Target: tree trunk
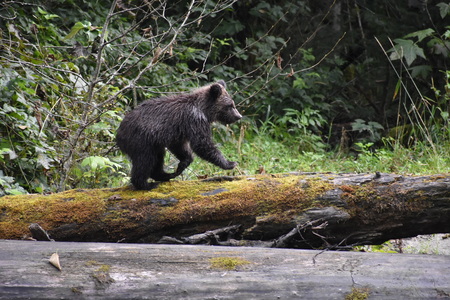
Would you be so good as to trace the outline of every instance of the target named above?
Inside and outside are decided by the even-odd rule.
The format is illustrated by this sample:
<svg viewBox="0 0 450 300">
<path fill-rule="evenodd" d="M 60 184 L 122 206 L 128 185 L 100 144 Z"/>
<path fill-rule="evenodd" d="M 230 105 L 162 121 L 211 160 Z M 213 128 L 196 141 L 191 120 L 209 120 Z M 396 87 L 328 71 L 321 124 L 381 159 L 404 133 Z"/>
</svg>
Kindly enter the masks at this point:
<svg viewBox="0 0 450 300">
<path fill-rule="evenodd" d="M 0 299 L 213 299 L 402 299 L 427 299 L 448 298 L 450 294 L 450 260 L 444 256 L 321 251 L 315 250 L 272 249 L 242 247 L 151 245 L 137 244 L 10 241 L 0 241 Z M 47 262 L 54 252 L 58 254 L 61 267 L 60 271 Z"/>
<path fill-rule="evenodd" d="M 199 181 L 176 181 L 164 183 L 152 191 L 134 191 L 128 188 L 112 189 L 73 190 L 51 195 L 32 195 L 10 196 L 0 198 L 0 239 L 20 239 L 29 232 L 30 223 L 37 223 L 49 232 L 50 238 L 59 241 L 72 241 L 172 243 L 235 245 L 259 245 L 275 247 L 320 248 L 336 249 L 349 247 L 358 244 L 379 244 L 387 240 L 426 234 L 450 232 L 450 175 L 408 176 L 378 174 L 293 174 L 246 177 L 225 177 Z"/>
</svg>

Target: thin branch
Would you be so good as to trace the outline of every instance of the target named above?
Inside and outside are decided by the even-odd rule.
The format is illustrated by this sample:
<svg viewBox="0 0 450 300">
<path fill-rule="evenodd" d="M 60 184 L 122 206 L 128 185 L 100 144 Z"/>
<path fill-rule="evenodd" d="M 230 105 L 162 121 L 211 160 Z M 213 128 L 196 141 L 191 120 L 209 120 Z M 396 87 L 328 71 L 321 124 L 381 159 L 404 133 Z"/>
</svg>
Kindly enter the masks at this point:
<svg viewBox="0 0 450 300">
<path fill-rule="evenodd" d="M 346 33 L 345 31 L 342 36 L 338 39 L 331 49 L 325 54 L 324 55 L 318 62 L 311 66 L 297 71 L 295 71 L 292 73 L 287 73 L 283 75 L 289 75 L 307 71 L 313 69 L 319 65 L 334 51 L 337 46 L 342 40 L 345 37 Z"/>
<path fill-rule="evenodd" d="M 99 75 L 102 64 L 103 50 L 106 45 L 105 40 L 105 36 L 108 30 L 108 27 L 114 12 L 117 2 L 117 0 L 114 0 L 112 4 L 111 5 L 109 12 L 107 16 L 101 32 L 99 44 L 99 48 L 96 59 L 96 66 L 93 72 L 90 84 L 89 85 L 88 91 L 87 98 L 86 102 L 91 102 L 92 100 L 95 86 L 98 82 Z M 87 118 L 87 113 L 86 116 Z"/>
<path fill-rule="evenodd" d="M 192 11 L 193 6 L 196 0 L 192 0 L 190 4 L 187 12 L 186 15 L 181 24 L 178 28 L 174 33 L 173 37 L 167 45 L 161 49 L 161 55 L 165 54 L 169 48 L 173 45 L 176 39 L 181 32 L 181 31 L 184 27 Z M 153 67 L 154 63 L 150 62 L 144 69 L 140 71 L 136 77 L 134 78 L 129 86 L 130 87 L 134 86 L 137 81 L 141 78 L 143 74 Z"/>
</svg>

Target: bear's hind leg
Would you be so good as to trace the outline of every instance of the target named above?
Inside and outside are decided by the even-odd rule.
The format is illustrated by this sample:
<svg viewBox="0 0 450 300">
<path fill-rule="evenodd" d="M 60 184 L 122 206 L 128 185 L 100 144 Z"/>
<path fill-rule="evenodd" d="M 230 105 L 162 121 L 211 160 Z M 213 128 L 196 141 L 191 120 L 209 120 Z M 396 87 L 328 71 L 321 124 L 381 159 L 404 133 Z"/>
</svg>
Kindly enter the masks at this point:
<svg viewBox="0 0 450 300">
<path fill-rule="evenodd" d="M 131 182 L 137 190 L 149 190 L 154 188 L 158 185 L 155 183 L 149 183 L 148 180 L 150 177 L 152 165 L 148 160 L 148 158 L 144 156 L 140 156 L 140 157 L 132 159 Z"/>
<path fill-rule="evenodd" d="M 187 142 L 180 145 L 174 145 L 169 147 L 169 151 L 174 154 L 179 161 L 176 172 L 173 174 L 176 176 L 180 175 L 193 161 L 192 151 L 188 143 Z"/>
<path fill-rule="evenodd" d="M 164 148 L 161 150 L 155 151 L 154 156 L 154 165 L 151 172 L 150 177 L 156 181 L 168 181 L 176 176 L 174 173 L 166 173 L 164 170 L 164 162 L 165 150 Z"/>
</svg>

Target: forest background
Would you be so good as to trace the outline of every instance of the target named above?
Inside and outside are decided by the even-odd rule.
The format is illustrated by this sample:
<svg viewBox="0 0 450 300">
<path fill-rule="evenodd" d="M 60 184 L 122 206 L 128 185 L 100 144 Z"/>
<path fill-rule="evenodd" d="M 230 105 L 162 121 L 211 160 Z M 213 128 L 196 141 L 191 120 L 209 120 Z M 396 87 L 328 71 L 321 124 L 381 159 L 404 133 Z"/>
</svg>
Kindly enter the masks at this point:
<svg viewBox="0 0 450 300">
<path fill-rule="evenodd" d="M 74 188 L 118 187 L 129 183 L 130 162 L 115 146 L 115 133 L 125 113 L 146 99 L 176 92 L 184 92 L 220 79 L 224 79 L 244 119 L 230 126 L 214 125 L 213 132 L 217 143 L 228 158 L 240 162 L 234 171 L 224 171 L 198 159 L 180 178 L 187 179 L 224 174 L 232 175 L 297 171 L 306 172 L 387 172 L 419 174 L 448 172 L 450 143 L 449 113 L 450 87 L 450 3 L 432 0 L 384 1 L 356 0 L 290 1 L 219 0 L 215 1 L 185 0 L 104 1 L 70 0 L 6 0 L 0 3 L 0 195 L 32 192 L 45 193 Z M 168 154 L 166 161 L 169 169 L 176 167 L 177 160 Z"/>
</svg>

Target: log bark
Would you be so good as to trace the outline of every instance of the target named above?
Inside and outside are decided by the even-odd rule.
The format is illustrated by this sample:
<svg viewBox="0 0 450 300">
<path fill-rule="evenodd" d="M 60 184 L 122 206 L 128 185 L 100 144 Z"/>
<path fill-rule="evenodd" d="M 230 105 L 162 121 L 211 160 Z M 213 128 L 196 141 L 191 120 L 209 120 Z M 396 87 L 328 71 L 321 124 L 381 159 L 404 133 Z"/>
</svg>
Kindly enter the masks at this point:
<svg viewBox="0 0 450 300">
<path fill-rule="evenodd" d="M 198 181 L 175 181 L 162 184 L 152 191 L 135 191 L 129 188 L 82 190 L 74 190 L 52 195 L 31 195 L 0 197 L 0 239 L 19 239 L 28 234 L 30 224 L 37 223 L 48 232 L 50 238 L 59 241 L 126 242 L 196 244 L 203 243 L 221 245 L 257 245 L 273 247 L 319 248 L 335 249 L 346 248 L 360 244 L 379 244 L 387 240 L 410 237 L 421 234 L 450 233 L 450 175 L 406 176 L 391 174 L 308 174 L 263 175 L 252 177 L 229 177 Z"/>
<path fill-rule="evenodd" d="M 10 241 L 0 241 L 0 299 L 213 299 L 437 299 L 450 297 L 450 260 L 444 256 L 368 253 L 238 247 L 230 247 L 195 245 L 187 246 L 135 244 Z M 61 271 L 49 264 L 48 260 L 53 253 L 59 253 Z"/>
</svg>

